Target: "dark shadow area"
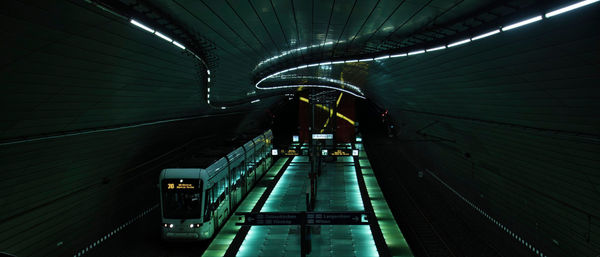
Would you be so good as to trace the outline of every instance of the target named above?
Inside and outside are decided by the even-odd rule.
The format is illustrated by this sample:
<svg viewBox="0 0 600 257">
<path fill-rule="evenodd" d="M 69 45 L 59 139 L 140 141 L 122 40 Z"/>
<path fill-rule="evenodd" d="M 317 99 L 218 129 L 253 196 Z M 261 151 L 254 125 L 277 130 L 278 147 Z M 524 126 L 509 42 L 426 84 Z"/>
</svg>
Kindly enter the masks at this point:
<svg viewBox="0 0 600 257">
<path fill-rule="evenodd" d="M 529 252 L 514 242 L 507 236 L 474 211 L 429 175 L 419 171 L 406 156 L 403 148 L 410 144 L 428 144 L 432 142 L 421 140 L 417 141 L 402 138 L 402 132 L 394 128 L 389 128 L 393 123 L 386 119 L 385 110 L 381 109 L 366 101 L 362 101 L 359 106 L 358 112 L 364 144 L 370 161 L 379 184 L 399 226 L 406 238 L 415 256 L 530 256 Z"/>
</svg>

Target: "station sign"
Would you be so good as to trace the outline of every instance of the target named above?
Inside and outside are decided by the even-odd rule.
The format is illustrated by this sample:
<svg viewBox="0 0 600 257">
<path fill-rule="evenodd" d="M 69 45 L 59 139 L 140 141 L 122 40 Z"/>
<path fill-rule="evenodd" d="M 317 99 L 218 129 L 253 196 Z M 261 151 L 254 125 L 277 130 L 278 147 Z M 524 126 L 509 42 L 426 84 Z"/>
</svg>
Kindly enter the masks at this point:
<svg viewBox="0 0 600 257">
<path fill-rule="evenodd" d="M 363 212 L 316 212 L 312 213 L 306 213 L 306 219 L 307 225 L 363 225 L 368 224 L 367 214 Z"/>
<path fill-rule="evenodd" d="M 239 220 L 244 222 L 237 222 L 236 225 L 251 225 L 249 226 L 262 225 L 368 225 L 368 214 L 365 212 L 353 212 L 348 212 L 262 212 L 250 213 L 248 212 L 236 213 L 236 215 L 240 215 Z"/>
<path fill-rule="evenodd" d="M 312 139 L 319 140 L 328 140 L 333 139 L 333 134 L 312 134 Z"/>
<path fill-rule="evenodd" d="M 359 151 L 356 149 L 333 149 L 335 150 L 322 149 L 321 151 L 321 155 L 324 156 L 357 156 L 359 155 Z"/>
<path fill-rule="evenodd" d="M 282 156 L 304 156 L 308 155 L 307 151 L 302 151 L 294 149 L 272 149 L 272 155 L 275 156 L 279 155 Z"/>
<path fill-rule="evenodd" d="M 303 213 L 299 212 L 262 212 L 260 213 L 243 213 L 244 219 L 244 223 L 236 223 L 236 225 L 297 225 L 302 224 L 305 218 Z"/>
</svg>

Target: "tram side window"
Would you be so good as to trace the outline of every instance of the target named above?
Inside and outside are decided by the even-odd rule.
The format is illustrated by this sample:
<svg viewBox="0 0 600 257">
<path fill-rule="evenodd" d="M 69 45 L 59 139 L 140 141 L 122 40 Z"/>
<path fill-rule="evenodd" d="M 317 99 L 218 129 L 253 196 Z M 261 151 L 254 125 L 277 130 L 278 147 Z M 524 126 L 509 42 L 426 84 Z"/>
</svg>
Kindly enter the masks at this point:
<svg viewBox="0 0 600 257">
<path fill-rule="evenodd" d="M 214 187 L 214 185 L 212 188 L 205 191 L 205 197 L 204 216 L 204 221 L 206 222 L 210 220 L 211 216 L 212 208 L 214 200 L 213 194 L 212 194 Z"/>
</svg>

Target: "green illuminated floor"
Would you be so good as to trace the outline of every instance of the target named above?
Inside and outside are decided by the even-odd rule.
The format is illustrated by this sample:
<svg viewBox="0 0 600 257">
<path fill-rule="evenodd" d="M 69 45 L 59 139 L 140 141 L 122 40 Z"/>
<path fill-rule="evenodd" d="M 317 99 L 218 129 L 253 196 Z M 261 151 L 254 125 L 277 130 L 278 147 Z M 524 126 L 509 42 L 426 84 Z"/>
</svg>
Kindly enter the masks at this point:
<svg viewBox="0 0 600 257">
<path fill-rule="evenodd" d="M 240 228 L 240 226 L 236 226 L 237 217 L 234 213 L 217 235 L 213 240 L 203 255 L 206 257 L 211 257 L 213 256 L 218 257 L 223 256 Z M 266 189 L 264 186 L 256 186 L 238 207 L 235 212 L 249 212 L 251 211 Z M 280 158 L 263 177 L 262 180 L 272 180 L 283 166 L 287 160 L 287 158 Z"/>
<path fill-rule="evenodd" d="M 413 256 L 413 255 L 402 233 L 399 228 L 387 203 L 380 189 L 366 154 L 361 144 L 356 144 L 357 148 L 360 149 L 359 156 L 359 162 L 370 200 L 372 205 L 379 225 L 387 245 L 392 256 L 400 256 L 404 257 Z"/>
<path fill-rule="evenodd" d="M 318 198 L 315 211 L 362 211 L 364 208 L 357 180 L 353 157 L 338 157 L 336 163 L 325 163 L 318 181 Z M 369 226 L 363 225 L 328 225 L 313 229 L 312 238 L 312 251 L 310 256 L 379 256 Z M 236 256 L 300 256 L 299 236 L 300 232 L 298 226 L 253 226 L 249 231 Z M 305 194 L 309 181 L 307 177 L 310 168 L 307 157 L 296 156 L 285 171 L 262 208 L 261 212 L 288 211 L 305 211 Z M 369 197 L 386 243 L 392 256 L 413 256 L 401 232 L 398 227 L 378 185 L 369 162 L 361 144 L 356 144 L 360 151 L 359 161 Z M 204 256 L 222 256 L 229 246 L 240 227 L 235 225 L 236 218 L 229 220 L 219 234 L 210 245 Z M 251 211 L 253 207 L 265 190 L 265 187 L 256 187 L 236 211 L 241 212 Z M 273 179 L 287 159 L 282 157 L 265 175 L 263 180 Z"/>
<path fill-rule="evenodd" d="M 318 195 L 315 211 L 364 211 L 364 208 L 356 175 L 353 158 L 351 157 L 338 157 L 336 163 L 324 163 L 323 171 L 319 178 Z M 312 234 L 312 244 L 313 248 L 310 256 L 379 256 L 370 229 L 369 225 L 328 225 L 326 226 L 320 226 L 320 234 Z"/>
<path fill-rule="evenodd" d="M 326 163 L 318 182 L 318 198 L 315 211 L 360 211 L 364 210 L 352 157 L 339 157 L 336 163 Z M 313 229 L 312 238 L 312 251 L 310 256 L 377 256 L 378 254 L 369 226 L 363 225 L 351 226 L 347 225 L 328 225 Z M 299 226 L 254 226 L 250 230 L 238 252 L 237 256 L 300 256 L 299 236 Z M 306 211 L 305 194 L 309 181 L 307 177 L 310 168 L 307 157 L 295 157 L 292 162 L 279 181 L 261 211 L 265 212 L 282 211 Z"/>
<path fill-rule="evenodd" d="M 239 250 L 236 256 L 300 256 L 300 247 L 299 242 L 300 234 L 298 226 L 253 226 L 248 233 Z M 307 157 L 297 156 L 292 161 L 281 177 L 260 212 L 289 211 L 305 211 L 305 195 L 306 190 L 309 165 Z"/>
</svg>

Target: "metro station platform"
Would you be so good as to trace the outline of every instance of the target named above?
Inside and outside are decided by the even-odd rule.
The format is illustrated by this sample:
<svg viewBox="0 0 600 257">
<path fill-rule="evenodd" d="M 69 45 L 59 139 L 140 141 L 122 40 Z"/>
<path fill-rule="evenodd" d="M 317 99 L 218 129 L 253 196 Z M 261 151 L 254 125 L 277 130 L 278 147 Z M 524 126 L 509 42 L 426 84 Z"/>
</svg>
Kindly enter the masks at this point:
<svg viewBox="0 0 600 257">
<path fill-rule="evenodd" d="M 324 212 L 365 211 L 373 215 L 369 225 L 329 225 L 311 226 L 311 252 L 306 256 L 413 256 L 380 190 L 361 144 L 352 145 L 348 143 L 338 146 L 338 148 L 359 149 L 359 156 L 338 156 L 333 162 L 323 162 L 320 176 L 317 181 L 317 199 L 314 212 Z M 285 212 L 306 211 L 306 193 L 310 183 L 309 176 L 310 164 L 307 156 L 281 157 L 240 205 L 235 212 Z M 234 214 L 212 242 L 203 256 L 301 256 L 300 235 L 300 225 L 268 225 L 244 227 L 234 224 L 239 220 L 239 216 Z M 263 198 L 262 202 L 257 199 Z"/>
</svg>

